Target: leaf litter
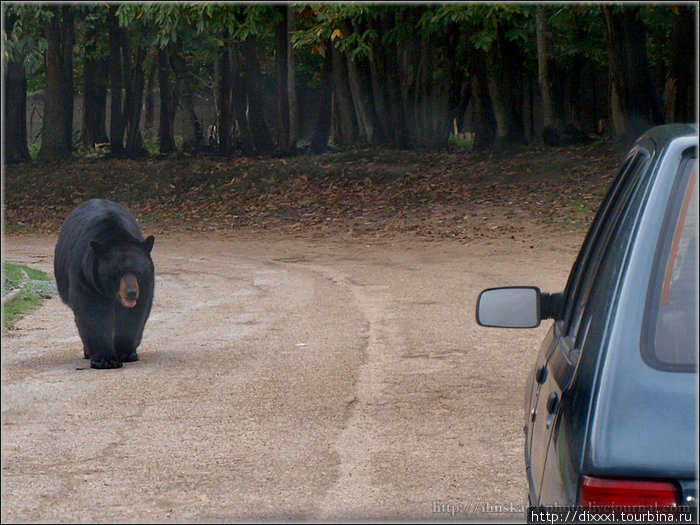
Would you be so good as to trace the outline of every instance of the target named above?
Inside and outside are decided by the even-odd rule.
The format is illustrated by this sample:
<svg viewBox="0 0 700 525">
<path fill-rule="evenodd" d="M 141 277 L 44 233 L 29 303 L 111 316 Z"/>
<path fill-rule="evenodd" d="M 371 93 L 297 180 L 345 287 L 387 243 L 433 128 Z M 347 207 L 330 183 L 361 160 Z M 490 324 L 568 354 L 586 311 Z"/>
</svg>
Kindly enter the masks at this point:
<svg viewBox="0 0 700 525">
<path fill-rule="evenodd" d="M 537 146 L 499 155 L 451 150 L 438 152 L 363 149 L 312 156 L 243 158 L 174 158 L 139 160 L 117 159 L 79 159 L 57 164 L 31 163 L 5 166 L 5 231 L 57 231 L 66 215 L 81 201 L 95 197 L 112 199 L 129 207 L 141 222 L 156 230 L 215 231 L 225 230 L 270 231 L 293 235 L 307 233 L 320 236 L 344 233 L 355 235 L 381 235 L 387 233 L 406 233 L 429 238 L 453 238 L 466 242 L 480 238 L 504 237 L 526 242 L 525 224 L 542 229 L 557 228 L 579 234 L 586 229 L 621 160 L 620 150 L 610 142 L 600 141 L 591 144 L 556 148 Z"/>
</svg>

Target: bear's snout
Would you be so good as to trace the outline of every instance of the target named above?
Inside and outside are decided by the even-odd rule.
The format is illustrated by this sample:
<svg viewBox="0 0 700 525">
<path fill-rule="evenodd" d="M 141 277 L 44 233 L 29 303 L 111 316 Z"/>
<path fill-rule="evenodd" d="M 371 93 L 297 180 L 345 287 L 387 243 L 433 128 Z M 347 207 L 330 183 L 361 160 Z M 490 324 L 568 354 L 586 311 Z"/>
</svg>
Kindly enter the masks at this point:
<svg viewBox="0 0 700 525">
<path fill-rule="evenodd" d="M 120 281 L 120 286 L 118 294 L 122 305 L 126 308 L 131 308 L 136 306 L 139 295 L 139 285 L 135 275 L 131 274 L 125 274 Z"/>
</svg>

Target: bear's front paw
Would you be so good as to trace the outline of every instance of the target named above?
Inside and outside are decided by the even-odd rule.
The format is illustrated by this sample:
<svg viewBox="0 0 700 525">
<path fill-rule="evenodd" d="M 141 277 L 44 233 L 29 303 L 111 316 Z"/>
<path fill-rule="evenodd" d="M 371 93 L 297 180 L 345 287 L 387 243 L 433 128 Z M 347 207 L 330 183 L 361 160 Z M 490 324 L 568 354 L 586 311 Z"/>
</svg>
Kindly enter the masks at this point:
<svg viewBox="0 0 700 525">
<path fill-rule="evenodd" d="M 123 366 L 121 360 L 116 357 L 111 357 L 107 358 L 95 358 L 91 359 L 91 367 L 97 369 L 105 369 L 120 368 Z"/>
</svg>

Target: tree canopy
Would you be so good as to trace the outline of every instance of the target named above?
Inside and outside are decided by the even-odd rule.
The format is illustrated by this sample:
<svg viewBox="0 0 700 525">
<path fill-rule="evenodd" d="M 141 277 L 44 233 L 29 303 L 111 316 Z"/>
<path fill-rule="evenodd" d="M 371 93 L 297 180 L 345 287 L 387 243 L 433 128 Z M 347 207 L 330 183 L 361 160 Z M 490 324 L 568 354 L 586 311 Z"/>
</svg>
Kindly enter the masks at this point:
<svg viewBox="0 0 700 525">
<path fill-rule="evenodd" d="M 40 158 L 68 158 L 79 143 L 87 149 L 108 141 L 111 155 L 136 157 L 145 154 L 144 134 L 150 134 L 155 118 L 154 93 L 159 101 L 157 141 L 161 153 L 213 151 L 225 155 L 291 154 L 308 148 L 316 152 L 365 144 L 391 148 L 444 148 L 452 137 L 469 136 L 474 149 L 504 149 L 520 143 L 564 144 L 586 141 L 601 135 L 626 136 L 658 123 L 696 120 L 696 3 L 625 4 L 361 3 L 123 3 L 28 4 L 3 2 L 3 74 L 5 78 L 5 150 L 7 162 L 27 160 L 26 101 L 28 94 L 45 96 Z M 74 100 L 78 94 L 83 105 L 81 129 L 73 129 Z M 176 145 L 174 120 L 179 111 L 185 121 L 180 146 Z M 211 124 L 202 121 L 203 103 L 216 117 Z"/>
</svg>

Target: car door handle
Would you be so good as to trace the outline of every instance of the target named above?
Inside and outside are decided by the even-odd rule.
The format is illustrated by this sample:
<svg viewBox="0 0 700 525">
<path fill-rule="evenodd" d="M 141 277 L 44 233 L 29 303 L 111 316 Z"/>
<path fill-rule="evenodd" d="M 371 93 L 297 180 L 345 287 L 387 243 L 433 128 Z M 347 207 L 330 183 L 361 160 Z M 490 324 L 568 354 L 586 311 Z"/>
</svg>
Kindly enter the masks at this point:
<svg viewBox="0 0 700 525">
<path fill-rule="evenodd" d="M 544 383 L 547 377 L 547 367 L 542 364 L 537 367 L 535 375 L 536 382 L 540 384 Z"/>
<path fill-rule="evenodd" d="M 551 392 L 549 395 L 547 402 L 547 407 L 548 413 L 552 414 L 555 410 L 557 404 L 558 398 L 558 396 L 556 392 Z"/>
</svg>

